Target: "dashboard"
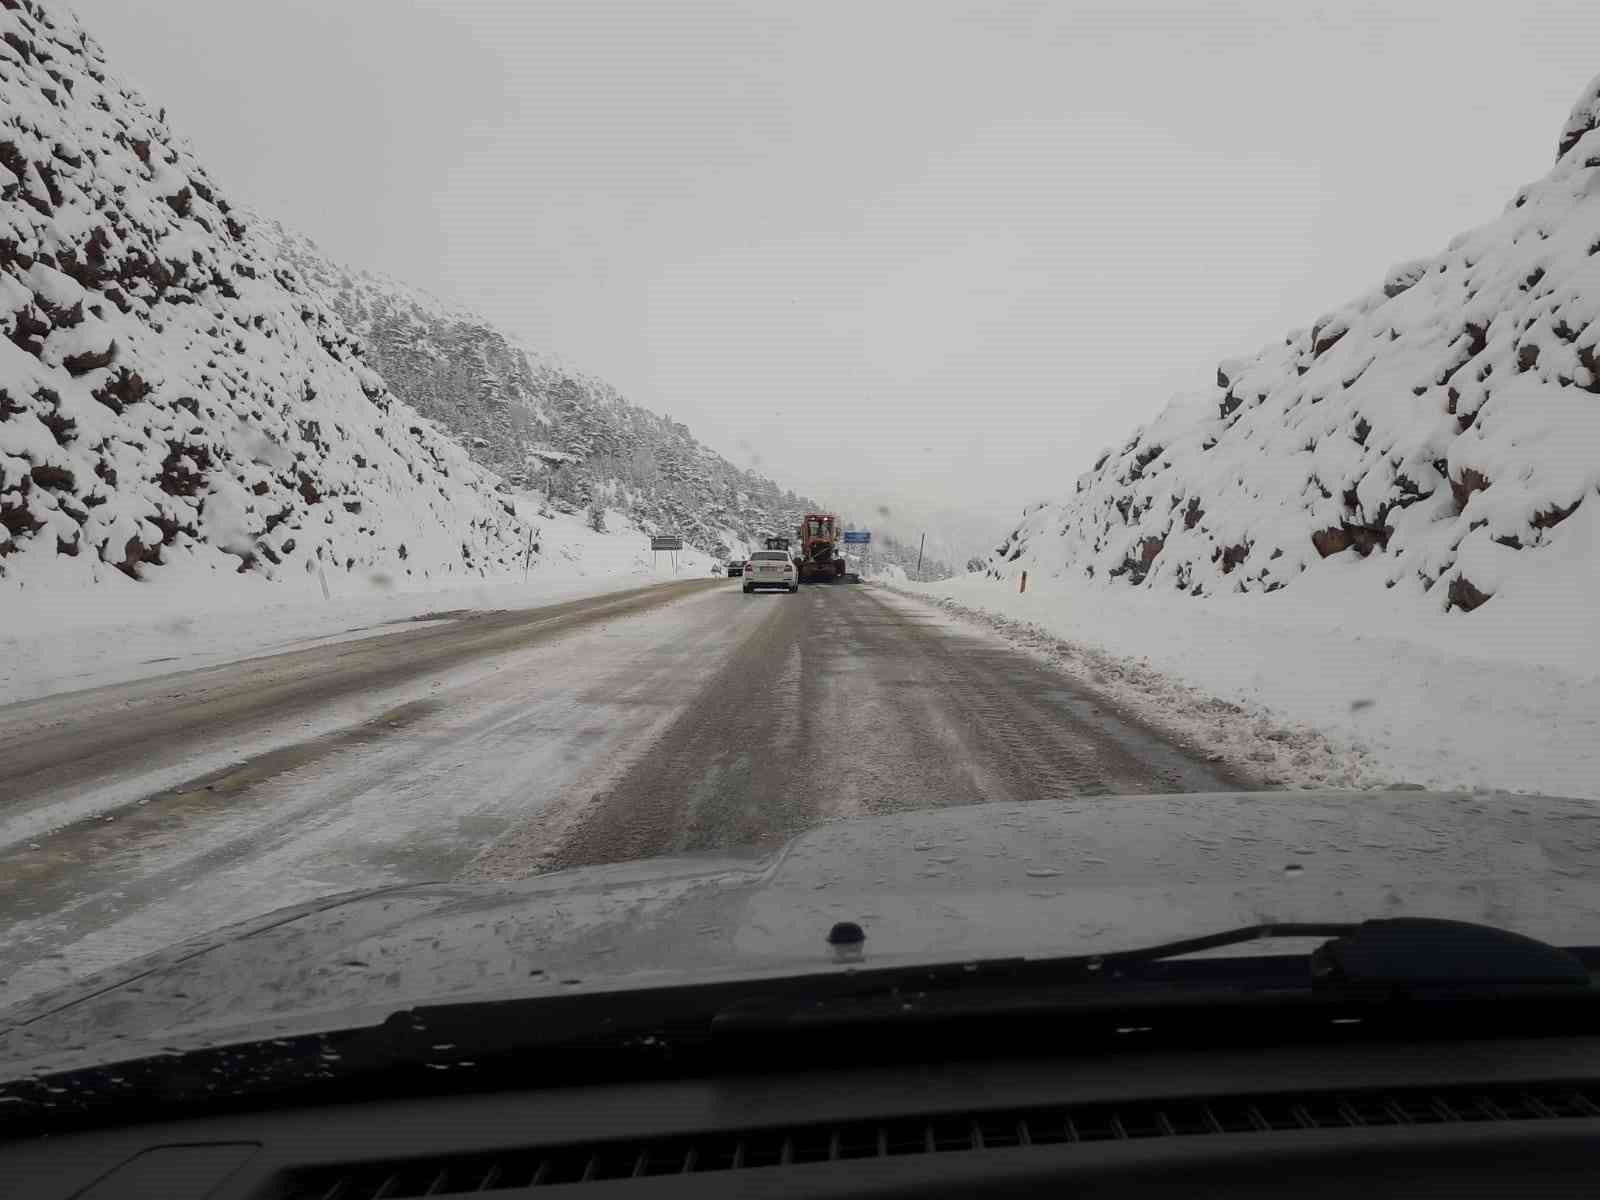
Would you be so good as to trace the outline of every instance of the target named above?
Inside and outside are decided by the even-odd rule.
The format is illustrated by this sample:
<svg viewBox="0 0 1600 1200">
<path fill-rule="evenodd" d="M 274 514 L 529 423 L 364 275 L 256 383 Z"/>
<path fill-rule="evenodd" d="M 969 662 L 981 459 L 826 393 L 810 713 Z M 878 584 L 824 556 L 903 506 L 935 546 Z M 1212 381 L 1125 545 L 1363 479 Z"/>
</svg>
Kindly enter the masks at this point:
<svg viewBox="0 0 1600 1200">
<path fill-rule="evenodd" d="M 545 1194 L 650 1199 L 654 1197 L 1167 1196 L 1505 1196 L 1591 1195 L 1600 1176 L 1600 1038 L 1548 1038 L 1474 1042 L 1169 1052 L 892 1066 L 539 1089 L 291 1108 L 125 1126 L 0 1143 L 0 1191 L 16 1200 L 127 1197 L 372 1200 L 382 1197 Z"/>
</svg>

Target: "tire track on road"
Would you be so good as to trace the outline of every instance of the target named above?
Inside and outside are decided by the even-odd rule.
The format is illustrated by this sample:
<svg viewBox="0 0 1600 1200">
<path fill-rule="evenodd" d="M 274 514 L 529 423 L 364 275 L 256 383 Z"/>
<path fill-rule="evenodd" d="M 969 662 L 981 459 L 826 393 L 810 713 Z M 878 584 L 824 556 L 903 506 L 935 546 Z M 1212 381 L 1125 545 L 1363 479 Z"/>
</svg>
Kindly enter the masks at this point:
<svg viewBox="0 0 1600 1200">
<path fill-rule="evenodd" d="M 689 852 L 775 844 L 805 828 L 836 817 L 998 800 L 1030 800 L 1092 795 L 1241 790 L 1241 783 L 1112 708 L 1103 698 L 1001 641 L 951 627 L 884 602 L 869 589 L 814 584 L 780 603 L 776 615 L 747 634 L 717 678 L 625 774 L 585 802 L 552 843 L 497 858 L 495 871 L 508 875 Z"/>
<path fill-rule="evenodd" d="M 188 759 L 179 764 L 185 784 L 153 791 L 114 812 L 65 824 L 0 852 L 0 1003 L 213 927 L 321 895 L 380 885 L 450 879 L 499 837 L 568 789 L 604 776 L 699 690 L 699 684 L 721 659 L 729 624 L 714 582 L 693 584 L 693 597 L 590 598 L 585 613 L 560 605 L 561 618 L 523 624 L 506 650 L 398 690 L 421 695 L 375 712 L 344 705 L 331 732 L 295 740 L 204 775 Z M 257 663 L 236 664 L 247 677 Z"/>
<path fill-rule="evenodd" d="M 534 609 L 468 614 L 444 623 L 331 646 L 307 648 L 143 680 L 43 698 L 0 708 L 0 832 L 17 827 L 1 841 L 30 836 L 22 817 L 106 779 L 119 782 L 194 758 L 202 747 L 236 744 L 268 727 L 283 727 L 342 701 L 371 698 L 435 673 L 612 618 L 647 611 L 716 584 L 717 580 L 697 580 L 630 590 Z M 297 742 L 287 733 L 271 753 Z"/>
</svg>

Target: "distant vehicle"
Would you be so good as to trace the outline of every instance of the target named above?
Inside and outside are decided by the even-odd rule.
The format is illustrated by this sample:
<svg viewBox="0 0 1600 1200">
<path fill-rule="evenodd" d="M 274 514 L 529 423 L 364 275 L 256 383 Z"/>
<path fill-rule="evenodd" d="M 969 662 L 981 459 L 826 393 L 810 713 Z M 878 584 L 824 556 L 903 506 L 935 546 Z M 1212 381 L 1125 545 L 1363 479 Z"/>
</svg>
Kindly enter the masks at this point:
<svg viewBox="0 0 1600 1200">
<path fill-rule="evenodd" d="M 792 593 L 799 590 L 798 575 L 795 565 L 784 550 L 761 550 L 753 553 L 746 570 L 743 590 L 747 595 L 759 588 L 780 587 Z"/>
<path fill-rule="evenodd" d="M 773 550 L 788 550 L 790 546 L 790 538 L 779 536 L 769 536 L 764 539 L 764 545 L 766 549 Z"/>
<path fill-rule="evenodd" d="M 746 562 L 743 560 L 730 560 L 727 565 L 727 574 L 729 578 L 740 577 L 744 574 L 746 567 Z"/>
<path fill-rule="evenodd" d="M 842 549 L 840 520 L 836 514 L 808 513 L 802 519 L 797 531 L 799 549 L 795 557 L 799 579 L 804 582 L 843 581 L 846 573 Z"/>
</svg>

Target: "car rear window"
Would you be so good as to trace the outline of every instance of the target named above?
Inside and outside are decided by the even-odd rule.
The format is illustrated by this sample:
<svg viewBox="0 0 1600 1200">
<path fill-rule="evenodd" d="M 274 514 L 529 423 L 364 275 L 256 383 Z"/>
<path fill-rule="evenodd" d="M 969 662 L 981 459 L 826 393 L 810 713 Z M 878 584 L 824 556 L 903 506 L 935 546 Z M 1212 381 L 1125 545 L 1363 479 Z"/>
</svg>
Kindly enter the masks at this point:
<svg viewBox="0 0 1600 1200">
<path fill-rule="evenodd" d="M 787 561 L 787 554 L 777 551 L 765 551 L 763 552 L 757 552 L 752 556 L 753 560 L 780 561 Z"/>
</svg>

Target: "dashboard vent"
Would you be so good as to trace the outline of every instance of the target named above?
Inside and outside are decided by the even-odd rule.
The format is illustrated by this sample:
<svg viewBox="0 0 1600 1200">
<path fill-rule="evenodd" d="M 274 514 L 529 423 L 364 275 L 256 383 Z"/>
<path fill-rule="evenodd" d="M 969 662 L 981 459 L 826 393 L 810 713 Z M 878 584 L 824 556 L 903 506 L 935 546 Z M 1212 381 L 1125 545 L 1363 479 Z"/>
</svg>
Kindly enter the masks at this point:
<svg viewBox="0 0 1600 1200">
<path fill-rule="evenodd" d="M 1529 1121 L 1600 1116 L 1600 1084 L 1587 1083 L 1446 1090 L 1425 1089 L 1315 1093 L 989 1111 L 881 1121 L 792 1126 L 721 1134 L 534 1148 L 487 1154 L 390 1161 L 321 1169 L 296 1175 L 286 1195 L 294 1200 L 343 1200 L 468 1195 L 512 1189 L 653 1176 L 760 1169 L 803 1164 L 947 1152 L 997 1151 L 1085 1142 L 1441 1123 Z"/>
</svg>

